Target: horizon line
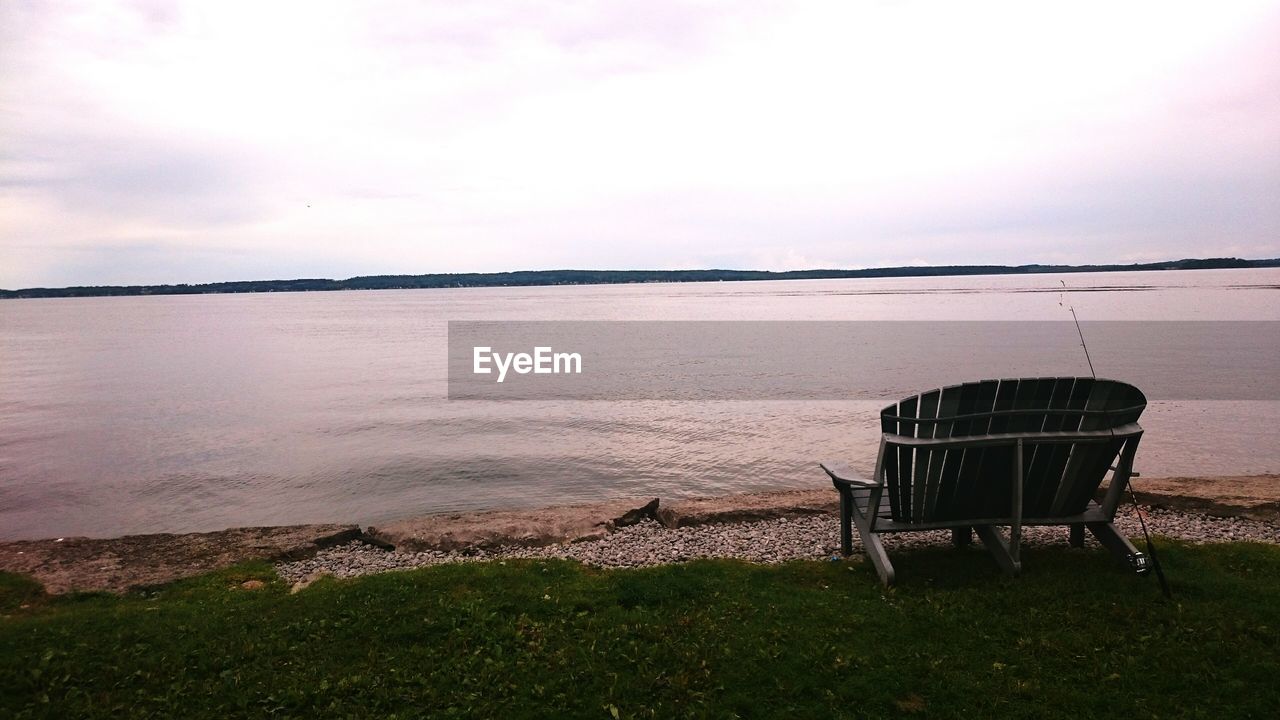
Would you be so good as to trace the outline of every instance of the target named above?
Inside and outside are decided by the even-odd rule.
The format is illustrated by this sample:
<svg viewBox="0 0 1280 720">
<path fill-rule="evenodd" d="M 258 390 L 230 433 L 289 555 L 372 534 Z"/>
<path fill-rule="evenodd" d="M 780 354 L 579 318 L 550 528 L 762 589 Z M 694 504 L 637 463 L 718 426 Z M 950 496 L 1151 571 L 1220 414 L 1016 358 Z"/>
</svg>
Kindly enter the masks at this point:
<svg viewBox="0 0 1280 720">
<path fill-rule="evenodd" d="M 396 289 L 436 289 L 450 287 L 536 286 L 570 284 L 633 284 L 646 281 L 651 282 L 694 282 L 814 279 L 850 279 L 888 277 L 981 275 L 986 274 L 1034 274 L 1211 269 L 1239 269 L 1280 267 L 1280 258 L 1243 259 L 1234 257 L 1188 258 L 1139 263 L 1029 264 L 1011 265 L 989 264 L 923 265 L 775 270 L 713 268 L 661 270 L 651 269 L 563 269 L 356 275 L 343 279 L 309 278 L 216 281 L 203 283 L 161 283 L 157 284 L 40 286 L 11 290 L 0 288 L 0 298 L 79 297 L 168 294 L 198 294 Z M 429 284 L 434 280 L 511 280 L 514 276 L 520 278 L 512 282 Z M 419 282 L 411 286 L 385 284 L 385 282 Z M 324 284 L 317 287 L 293 287 L 299 284 Z M 708 274 L 712 277 L 680 278 Z"/>
</svg>

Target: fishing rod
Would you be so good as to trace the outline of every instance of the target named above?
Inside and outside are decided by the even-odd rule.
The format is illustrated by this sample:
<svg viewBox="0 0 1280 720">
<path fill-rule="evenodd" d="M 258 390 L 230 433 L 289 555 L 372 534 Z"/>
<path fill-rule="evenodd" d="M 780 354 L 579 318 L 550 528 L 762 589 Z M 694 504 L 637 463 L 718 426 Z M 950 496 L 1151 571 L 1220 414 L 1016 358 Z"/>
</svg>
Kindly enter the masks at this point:
<svg viewBox="0 0 1280 720">
<path fill-rule="evenodd" d="M 1164 573 L 1146 524 L 1144 513 L 1139 505 L 1133 485 L 1132 478 L 1135 474 L 1130 467 L 1130 475 L 1127 488 L 1139 521 L 1150 560 L 1161 587 L 1163 595 L 1167 598 L 1172 598 L 1171 591 Z M 1073 304 L 1069 303 L 1066 306 L 1071 313 L 1092 377 L 1096 382 L 1097 377 L 1085 339 Z M 1141 557 L 1133 556 L 1131 562 L 1137 571 L 1144 574 L 1147 569 Z M 1064 280 L 1059 279 L 1064 291 L 1060 296 L 1059 305 L 1063 307 L 1063 302 L 1069 289 L 1066 285 Z M 1104 413 L 1109 416 L 1109 412 L 1104 409 Z M 1111 428 L 1113 435 L 1115 428 Z"/>
</svg>

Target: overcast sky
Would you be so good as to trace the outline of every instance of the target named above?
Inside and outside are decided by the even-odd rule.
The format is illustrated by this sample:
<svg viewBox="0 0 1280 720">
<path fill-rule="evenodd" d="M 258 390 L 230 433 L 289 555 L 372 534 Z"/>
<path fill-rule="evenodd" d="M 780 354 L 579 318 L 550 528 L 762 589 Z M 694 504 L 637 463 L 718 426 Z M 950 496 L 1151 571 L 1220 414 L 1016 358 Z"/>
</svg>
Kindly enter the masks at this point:
<svg viewBox="0 0 1280 720">
<path fill-rule="evenodd" d="M 1196 256 L 1280 257 L 1280 2 L 667 2 L 209 2 L 1 2 L 0 6 L 0 287 L 187 282 L 374 274 L 564 268 L 810 268 L 915 264 L 1128 262 Z"/>
</svg>

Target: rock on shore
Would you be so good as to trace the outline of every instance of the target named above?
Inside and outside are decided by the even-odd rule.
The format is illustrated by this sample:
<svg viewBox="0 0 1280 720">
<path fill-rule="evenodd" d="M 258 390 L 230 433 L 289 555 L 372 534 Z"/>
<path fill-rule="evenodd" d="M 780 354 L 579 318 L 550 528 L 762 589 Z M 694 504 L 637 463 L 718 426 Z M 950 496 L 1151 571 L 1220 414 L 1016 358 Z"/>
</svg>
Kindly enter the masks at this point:
<svg viewBox="0 0 1280 720">
<path fill-rule="evenodd" d="M 502 545 L 536 546 L 599 539 L 618 529 L 653 517 L 660 501 L 655 498 L 648 501 L 621 500 L 597 504 L 510 511 L 494 511 L 426 516 L 370 528 L 366 535 L 371 541 L 404 550 L 454 550 L 466 548 L 480 549 Z"/>
<path fill-rule="evenodd" d="M 315 557 L 277 564 L 277 570 L 288 582 L 303 583 L 325 575 L 343 578 L 393 570 L 417 568 L 445 563 L 485 560 L 564 558 L 604 568 L 638 567 L 681 562 L 699 558 L 732 558 L 761 563 L 774 563 L 802 559 L 822 559 L 834 556 L 839 546 L 839 522 L 834 514 L 808 514 L 738 523 L 710 523 L 669 528 L 654 520 L 645 520 L 598 539 L 576 543 L 533 547 L 516 545 L 466 549 L 390 550 L 358 541 L 320 551 Z M 1145 507 L 1151 533 L 1190 542 L 1260 541 L 1280 544 L 1280 525 L 1234 517 L 1225 518 Z M 884 541 L 889 552 L 930 545 L 947 546 L 952 541 L 949 530 L 890 535 Z M 1066 527 L 1026 527 L 1023 540 L 1027 546 L 1067 544 L 1068 534 Z M 1141 528 L 1132 507 L 1124 507 L 1116 517 L 1120 531 L 1131 537 L 1140 537 Z M 862 556 L 855 533 L 855 558 Z M 1091 536 L 1086 542 L 1097 546 Z"/>
</svg>

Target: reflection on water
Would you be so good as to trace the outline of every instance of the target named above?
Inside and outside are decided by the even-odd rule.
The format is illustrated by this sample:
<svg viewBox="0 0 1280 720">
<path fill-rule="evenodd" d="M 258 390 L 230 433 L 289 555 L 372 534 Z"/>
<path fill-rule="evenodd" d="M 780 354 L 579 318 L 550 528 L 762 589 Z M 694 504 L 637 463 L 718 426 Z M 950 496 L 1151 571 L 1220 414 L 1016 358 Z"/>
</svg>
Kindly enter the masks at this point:
<svg viewBox="0 0 1280 720">
<path fill-rule="evenodd" d="M 0 302 L 0 538 L 209 529 L 238 525 L 331 521 L 382 522 L 395 517 L 451 510 L 545 505 L 622 496 L 681 496 L 790 487 L 823 487 L 815 460 L 839 456 L 866 470 L 874 458 L 877 410 L 892 397 L 873 402 L 450 402 L 445 399 L 445 323 L 449 320 L 555 319 L 752 320 L 1062 320 L 1064 299 L 1087 320 L 1280 320 L 1280 269 L 1141 273 L 520 288 L 28 300 Z M 1154 402 L 1146 414 L 1138 467 L 1146 475 L 1250 474 L 1280 471 L 1280 404 L 1271 402 Z M 1059 278 L 1074 289 L 1062 299 Z"/>
</svg>

